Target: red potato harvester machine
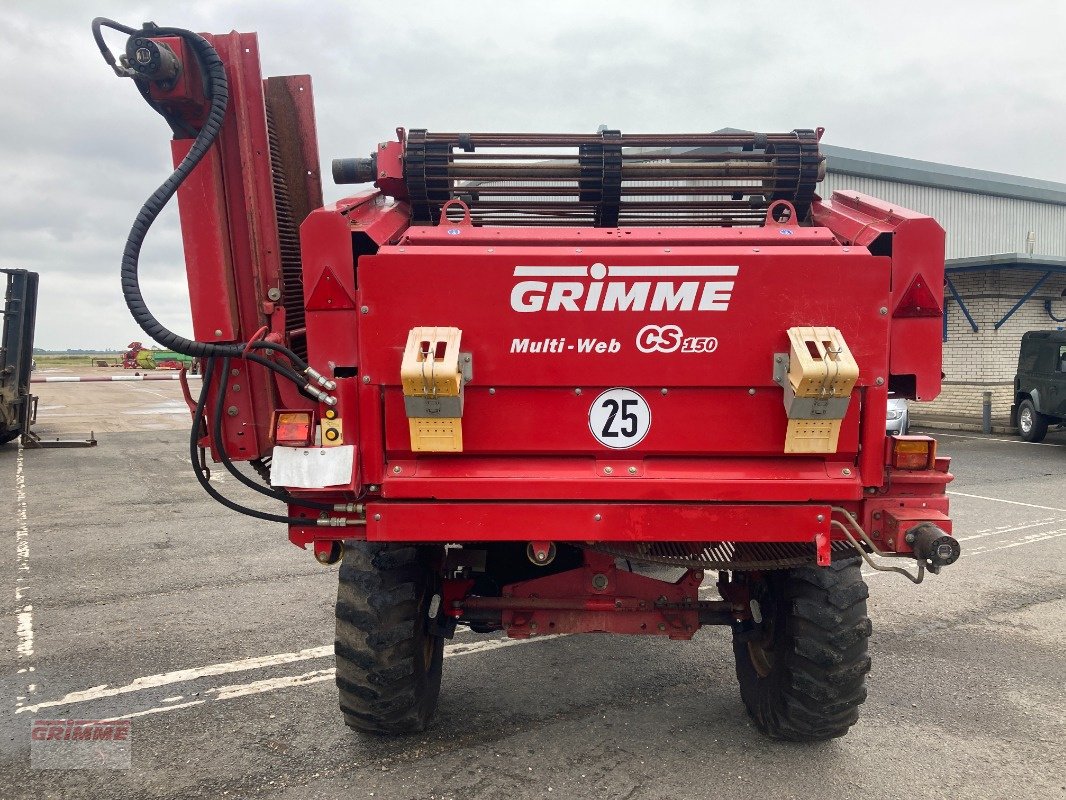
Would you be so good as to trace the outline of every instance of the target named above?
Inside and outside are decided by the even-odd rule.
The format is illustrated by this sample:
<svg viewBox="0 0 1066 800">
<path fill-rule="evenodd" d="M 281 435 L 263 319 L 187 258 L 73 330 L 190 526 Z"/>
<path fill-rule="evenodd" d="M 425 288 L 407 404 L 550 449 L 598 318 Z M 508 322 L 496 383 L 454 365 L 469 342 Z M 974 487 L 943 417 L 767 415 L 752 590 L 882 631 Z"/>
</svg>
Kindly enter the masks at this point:
<svg viewBox="0 0 1066 800">
<path fill-rule="evenodd" d="M 393 734 L 422 730 L 433 714 L 440 685 L 443 645 L 458 623 L 519 638 L 600 631 L 688 639 L 704 624 L 731 626 L 742 700 L 759 728 L 776 739 L 821 740 L 846 734 L 866 695 L 868 619 L 862 565 L 919 580 L 958 559 L 945 493 L 949 463 L 929 436 L 885 436 L 887 393 L 928 401 L 940 392 L 944 231 L 930 218 L 851 191 L 822 200 L 814 192 L 825 168 L 817 131 L 664 135 L 442 133 L 400 129 L 368 158 L 334 161 L 335 180 L 369 186 L 323 207 L 310 77 L 262 78 L 255 34 L 202 35 L 148 24 L 138 30 L 98 18 L 93 31 L 107 61 L 170 125 L 175 171 L 138 213 L 122 258 L 122 285 L 129 309 L 151 340 L 202 360 L 205 377 L 191 408 L 190 462 L 205 490 L 231 509 L 286 526 L 290 540 L 327 565 L 340 561 L 336 638 L 337 678 L 344 721 L 356 730 Z M 195 340 L 174 335 L 151 315 L 137 286 L 138 255 L 148 227 L 175 193 L 179 201 Z M 266 514 L 223 495 L 206 478 L 206 451 L 248 488 L 282 502 L 286 510 Z M 115 60 L 102 37 L 106 28 L 127 36 L 124 55 Z M 255 478 L 234 465 L 250 461 Z"/>
</svg>

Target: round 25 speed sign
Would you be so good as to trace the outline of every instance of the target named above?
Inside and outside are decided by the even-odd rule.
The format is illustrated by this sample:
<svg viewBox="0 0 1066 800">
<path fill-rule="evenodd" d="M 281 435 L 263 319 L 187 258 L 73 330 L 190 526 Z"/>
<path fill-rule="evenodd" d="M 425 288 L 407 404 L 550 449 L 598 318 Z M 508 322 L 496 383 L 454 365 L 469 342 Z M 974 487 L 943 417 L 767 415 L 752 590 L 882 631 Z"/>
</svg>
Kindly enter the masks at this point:
<svg viewBox="0 0 1066 800">
<path fill-rule="evenodd" d="M 623 449 L 630 448 L 640 443 L 645 437 L 650 429 L 651 419 L 650 407 L 645 399 L 636 391 L 626 388 L 612 388 L 601 393 L 594 401 L 589 411 L 589 425 L 591 433 L 604 446 L 614 449 Z"/>
</svg>

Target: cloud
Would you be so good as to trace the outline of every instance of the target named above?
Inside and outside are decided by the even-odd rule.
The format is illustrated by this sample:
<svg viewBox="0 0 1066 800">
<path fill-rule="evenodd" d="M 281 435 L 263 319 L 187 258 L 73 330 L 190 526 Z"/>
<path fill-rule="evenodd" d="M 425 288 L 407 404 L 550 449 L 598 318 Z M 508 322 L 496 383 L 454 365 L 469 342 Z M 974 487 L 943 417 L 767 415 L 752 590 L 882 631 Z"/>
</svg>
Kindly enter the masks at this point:
<svg viewBox="0 0 1066 800">
<path fill-rule="evenodd" d="M 88 31 L 91 11 L 134 25 L 153 16 L 158 23 L 216 32 L 258 30 L 264 74 L 313 74 L 322 159 L 365 155 L 399 125 L 444 130 L 593 131 L 601 122 L 632 132 L 701 131 L 731 126 L 770 131 L 824 125 L 830 143 L 904 156 L 1066 182 L 1066 154 L 1058 144 L 1066 117 L 1066 65 L 1055 57 L 1066 22 L 1066 6 L 1051 1 L 992 5 L 898 2 L 889 10 L 848 2 L 829 2 L 788 8 L 761 4 L 629 1 L 508 3 L 192 2 L 180 6 L 99 0 L 99 6 L 70 0 L 8 6 L 0 32 L 0 77 L 6 90 L 0 121 L 0 265 L 35 269 L 42 274 L 37 343 L 43 347 L 120 346 L 142 336 L 122 306 L 117 277 L 119 257 L 132 217 L 169 168 L 168 128 L 140 99 L 130 82 L 117 80 L 99 57 Z M 145 291 L 157 315 L 176 331 L 191 331 L 176 214 L 171 211 L 150 236 L 144 252 Z"/>
</svg>

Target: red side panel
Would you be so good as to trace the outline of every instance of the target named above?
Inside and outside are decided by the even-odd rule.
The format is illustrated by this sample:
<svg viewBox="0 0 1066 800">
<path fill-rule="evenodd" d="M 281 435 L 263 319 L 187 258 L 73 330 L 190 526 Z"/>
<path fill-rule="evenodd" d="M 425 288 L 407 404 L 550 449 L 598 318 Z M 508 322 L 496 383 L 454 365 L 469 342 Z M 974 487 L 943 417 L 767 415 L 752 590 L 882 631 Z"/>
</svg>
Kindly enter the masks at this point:
<svg viewBox="0 0 1066 800">
<path fill-rule="evenodd" d="M 558 541 L 650 541 L 663 538 L 662 531 L 667 528 L 673 541 L 706 541 L 714 538 L 710 531 L 727 531 L 731 541 L 785 541 L 808 542 L 829 533 L 831 513 L 827 505 L 775 505 L 741 506 L 717 504 L 695 504 L 691 505 L 606 503 L 600 504 L 555 503 L 527 504 L 455 503 L 447 505 L 447 515 L 440 515 L 441 506 L 432 504 L 371 502 L 367 507 L 367 536 L 368 540 L 475 541 L 530 540 L 545 535 L 546 520 L 550 520 L 551 538 Z"/>
<path fill-rule="evenodd" d="M 182 220 L 194 339 L 207 342 L 233 341 L 238 338 L 237 306 L 230 247 L 229 227 L 224 200 L 221 162 L 217 148 L 212 148 L 177 190 L 177 199 Z M 193 139 L 172 140 L 173 161 L 176 165 L 188 154 Z M 213 224 L 200 221 L 209 219 Z"/>
<path fill-rule="evenodd" d="M 641 381 L 632 385 L 648 403 L 653 421 L 648 434 L 638 447 L 624 452 L 638 459 L 654 455 L 742 455 L 770 457 L 782 455 L 787 423 L 779 386 L 754 383 L 755 395 L 743 386 L 712 388 L 672 388 L 664 396 L 659 386 L 648 387 Z M 579 395 L 573 388 L 556 388 L 508 386 L 496 388 L 490 395 L 484 385 L 467 387 L 464 410 L 464 452 L 466 456 L 497 453 L 521 455 L 580 454 L 609 457 L 617 454 L 599 445 L 589 430 L 588 412 L 604 383 L 590 388 L 587 382 Z M 410 453 L 410 436 L 400 387 L 385 388 L 386 446 L 393 459 Z M 860 405 L 858 392 L 843 423 L 836 459 L 854 461 L 859 435 Z M 772 354 L 763 359 L 767 372 Z M 625 380 L 626 374 L 620 372 L 617 383 Z"/>
<path fill-rule="evenodd" d="M 892 319 L 890 338 L 889 371 L 892 376 L 914 376 L 914 400 L 933 400 L 939 395 L 941 387 L 942 353 L 942 290 L 944 279 L 944 231 L 934 219 L 857 192 L 837 191 L 829 203 L 815 203 L 812 210 L 816 222 L 832 229 L 845 241 L 889 253 L 892 265 L 890 302 L 886 308 Z M 935 298 L 937 305 L 915 313 L 913 306 L 904 302 L 908 293 Z"/>
<path fill-rule="evenodd" d="M 207 37 L 223 58 L 229 84 L 229 110 L 215 146 L 178 192 L 196 339 L 221 343 L 247 340 L 262 327 L 284 330 L 284 310 L 270 297 L 281 289 L 280 254 L 263 84 L 256 35 L 234 33 Z M 270 452 L 269 426 L 276 403 L 276 381 L 262 366 L 235 365 L 229 381 L 223 427 L 224 446 L 233 459 L 256 458 Z M 187 104 L 195 101 L 195 82 L 177 87 L 169 96 L 156 98 L 162 103 Z M 175 164 L 188 152 L 189 139 L 173 142 Z M 306 123 L 309 98 L 303 104 L 302 124 Z"/>
<path fill-rule="evenodd" d="M 450 325 L 463 329 L 462 348 L 474 354 L 475 385 L 572 387 L 607 386 L 759 388 L 772 386 L 773 352 L 788 352 L 787 328 L 804 325 L 831 325 L 841 329 L 861 369 L 859 386 L 872 386 L 887 368 L 888 319 L 878 311 L 889 302 L 890 266 L 888 260 L 836 247 L 718 248 L 590 248 L 510 247 L 482 248 L 382 247 L 377 255 L 359 259 L 360 304 L 369 310 L 361 321 L 361 361 L 375 384 L 399 386 L 399 364 L 409 329 L 421 325 Z M 695 286 L 691 307 L 652 302 L 659 285 L 666 284 L 677 292 L 690 283 Z M 684 335 L 676 348 L 672 341 L 657 344 L 639 335 L 648 326 L 676 326 Z M 644 309 L 609 307 L 605 299 L 640 287 L 647 299 Z M 719 287 L 705 310 L 698 307 L 709 283 Z M 691 349 L 683 344 L 686 338 L 714 339 L 710 346 Z M 609 272 L 597 280 L 595 264 Z M 702 276 L 713 268 L 730 274 Z M 550 296 L 554 290 L 560 299 L 553 308 Z"/>
<path fill-rule="evenodd" d="M 386 247 L 359 261 L 360 367 L 371 385 L 384 387 L 386 447 L 392 458 L 407 458 L 411 450 L 408 427 L 398 380 L 401 358 L 409 330 L 416 326 L 454 326 L 462 329 L 462 350 L 473 355 L 473 381 L 468 385 L 464 421 L 464 455 L 609 454 L 589 430 L 590 405 L 602 389 L 626 385 L 642 394 L 653 420 L 646 438 L 626 453 L 639 460 L 654 455 L 782 456 L 787 421 L 780 387 L 772 381 L 774 353 L 788 352 L 787 328 L 820 324 L 840 328 L 860 368 L 860 380 L 844 423 L 834 460 L 852 460 L 859 451 L 864 404 L 871 408 L 871 434 L 883 438 L 889 321 L 890 261 L 838 246 L 574 248 L 526 247 Z M 639 286 L 652 297 L 663 282 L 678 293 L 691 277 L 716 270 L 736 275 L 692 278 L 692 307 L 623 310 L 587 302 Z M 721 284 L 721 298 L 699 308 L 705 283 Z M 653 343 L 649 330 L 681 333 Z M 684 344 L 690 340 L 705 343 L 698 349 Z"/>
</svg>

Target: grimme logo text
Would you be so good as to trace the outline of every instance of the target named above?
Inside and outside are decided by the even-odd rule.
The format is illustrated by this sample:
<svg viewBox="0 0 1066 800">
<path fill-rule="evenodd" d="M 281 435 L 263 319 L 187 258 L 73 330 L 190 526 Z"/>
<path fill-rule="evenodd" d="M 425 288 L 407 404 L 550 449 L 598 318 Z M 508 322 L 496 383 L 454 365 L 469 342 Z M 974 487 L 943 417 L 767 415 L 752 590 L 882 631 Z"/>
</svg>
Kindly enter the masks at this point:
<svg viewBox="0 0 1066 800">
<path fill-rule="evenodd" d="M 679 266 L 607 266 L 601 263 L 595 263 L 590 266 L 516 266 L 513 273 L 516 278 L 524 278 L 515 284 L 511 292 L 511 306 L 516 312 L 527 313 L 546 311 L 724 311 L 728 309 L 734 284 L 734 280 L 707 280 L 707 278 L 736 278 L 739 267 L 735 265 Z"/>
</svg>

